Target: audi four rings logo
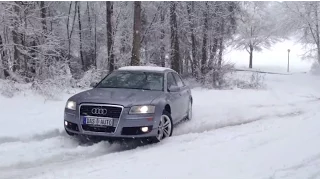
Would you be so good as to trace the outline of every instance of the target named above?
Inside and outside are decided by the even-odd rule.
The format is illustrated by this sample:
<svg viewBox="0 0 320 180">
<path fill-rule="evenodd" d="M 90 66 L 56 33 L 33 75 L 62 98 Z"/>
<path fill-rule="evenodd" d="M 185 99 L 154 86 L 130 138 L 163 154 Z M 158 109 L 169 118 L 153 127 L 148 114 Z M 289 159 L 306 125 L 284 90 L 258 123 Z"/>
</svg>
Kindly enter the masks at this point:
<svg viewBox="0 0 320 180">
<path fill-rule="evenodd" d="M 106 115 L 107 113 L 107 109 L 99 108 L 93 108 L 91 111 L 92 114 L 99 115 Z"/>
</svg>

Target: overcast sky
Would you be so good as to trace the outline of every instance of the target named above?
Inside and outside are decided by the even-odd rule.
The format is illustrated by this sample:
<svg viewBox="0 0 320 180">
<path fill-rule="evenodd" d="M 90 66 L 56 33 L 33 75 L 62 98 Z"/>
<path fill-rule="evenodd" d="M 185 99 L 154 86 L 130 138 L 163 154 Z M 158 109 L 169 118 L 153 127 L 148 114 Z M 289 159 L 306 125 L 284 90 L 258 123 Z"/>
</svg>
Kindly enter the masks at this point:
<svg viewBox="0 0 320 180">
<path fill-rule="evenodd" d="M 254 52 L 253 57 L 253 68 L 268 69 L 280 70 L 285 72 L 287 69 L 288 53 L 287 49 L 290 49 L 290 70 L 293 72 L 309 71 L 311 65 L 311 61 L 303 60 L 301 57 L 304 51 L 301 45 L 297 44 L 292 41 L 287 40 L 280 43 L 274 44 L 270 50 L 265 50 L 261 52 Z M 226 60 L 230 61 L 235 62 L 238 67 L 248 67 L 249 61 L 249 53 L 243 49 L 243 51 L 233 50 L 232 51 L 228 50 L 225 55 Z"/>
</svg>

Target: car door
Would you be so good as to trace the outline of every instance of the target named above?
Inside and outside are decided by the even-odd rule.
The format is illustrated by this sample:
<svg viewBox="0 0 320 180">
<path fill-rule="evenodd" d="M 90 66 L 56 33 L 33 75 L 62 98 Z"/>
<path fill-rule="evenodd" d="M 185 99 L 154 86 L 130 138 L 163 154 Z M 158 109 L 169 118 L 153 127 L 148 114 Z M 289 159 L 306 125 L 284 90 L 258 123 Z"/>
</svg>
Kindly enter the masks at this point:
<svg viewBox="0 0 320 180">
<path fill-rule="evenodd" d="M 169 90 L 170 86 L 177 86 L 177 84 L 174 77 L 173 73 L 169 72 L 168 74 L 167 72 L 167 83 L 168 99 L 170 104 L 171 110 L 171 114 L 173 121 L 173 123 L 175 123 L 180 120 L 180 115 L 181 107 L 180 109 L 181 98 L 180 91 L 176 92 L 170 92 Z"/>
<path fill-rule="evenodd" d="M 181 106 L 180 117 L 181 119 L 185 117 L 187 115 L 189 102 L 189 89 L 184 83 L 181 77 L 177 73 L 173 73 L 175 79 L 177 84 L 180 89 L 180 108 Z"/>
</svg>

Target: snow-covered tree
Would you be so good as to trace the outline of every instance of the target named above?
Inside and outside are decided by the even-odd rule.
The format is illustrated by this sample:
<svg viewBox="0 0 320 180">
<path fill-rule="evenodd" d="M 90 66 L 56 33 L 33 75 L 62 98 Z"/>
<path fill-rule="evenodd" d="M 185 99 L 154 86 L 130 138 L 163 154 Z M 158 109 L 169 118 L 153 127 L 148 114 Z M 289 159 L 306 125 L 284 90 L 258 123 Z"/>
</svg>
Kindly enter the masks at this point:
<svg viewBox="0 0 320 180">
<path fill-rule="evenodd" d="M 249 68 L 252 68 L 253 64 L 253 51 L 260 51 L 264 48 L 269 48 L 275 43 L 281 40 L 282 36 L 281 36 L 279 27 L 276 18 L 272 14 L 272 5 L 270 2 L 258 1 L 253 1 L 251 2 L 243 2 L 241 8 L 242 6 L 242 12 L 239 16 L 239 24 L 237 34 L 235 38 L 235 47 L 239 49 L 245 49 L 249 54 Z"/>
<path fill-rule="evenodd" d="M 320 2 L 316 1 L 305 1 L 301 2 L 281 2 L 282 5 L 285 9 L 286 17 L 285 21 L 287 26 L 291 28 L 291 32 L 293 32 L 300 37 L 299 38 L 300 42 L 305 44 L 307 49 L 306 54 L 305 52 L 305 57 L 315 59 L 319 64 L 320 62 L 320 6 Z"/>
<path fill-rule="evenodd" d="M 170 67 L 185 75 L 190 75 L 197 78 L 214 73 L 216 78 L 223 60 L 223 53 L 228 41 L 233 37 L 233 32 L 236 26 L 235 18 L 238 13 L 238 2 L 144 2 L 120 2 L 87 2 L 83 1 L 59 2 L 41 1 L 43 2 L 0 2 L 0 78 L 10 78 L 16 80 L 41 81 L 59 76 L 64 73 L 71 73 L 73 78 L 80 79 L 88 72 L 97 71 L 106 73 L 125 65 L 130 65 L 132 60 L 138 65 L 153 64 Z"/>
</svg>

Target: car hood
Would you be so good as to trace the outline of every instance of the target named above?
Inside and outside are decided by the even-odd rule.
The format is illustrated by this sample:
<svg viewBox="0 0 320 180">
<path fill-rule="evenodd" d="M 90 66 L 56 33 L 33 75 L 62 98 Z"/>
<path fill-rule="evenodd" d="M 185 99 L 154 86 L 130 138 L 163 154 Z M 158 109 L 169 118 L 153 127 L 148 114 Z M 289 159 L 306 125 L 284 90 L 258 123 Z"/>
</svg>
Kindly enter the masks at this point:
<svg viewBox="0 0 320 180">
<path fill-rule="evenodd" d="M 164 93 L 161 91 L 151 91 L 147 90 L 131 89 L 106 88 L 93 88 L 95 89 L 88 90 L 77 94 L 70 98 L 72 100 L 76 101 L 78 104 L 83 103 L 104 103 L 121 105 L 125 107 L 129 107 L 133 105 L 136 105 L 151 104 L 154 99 L 162 95 Z"/>
</svg>

